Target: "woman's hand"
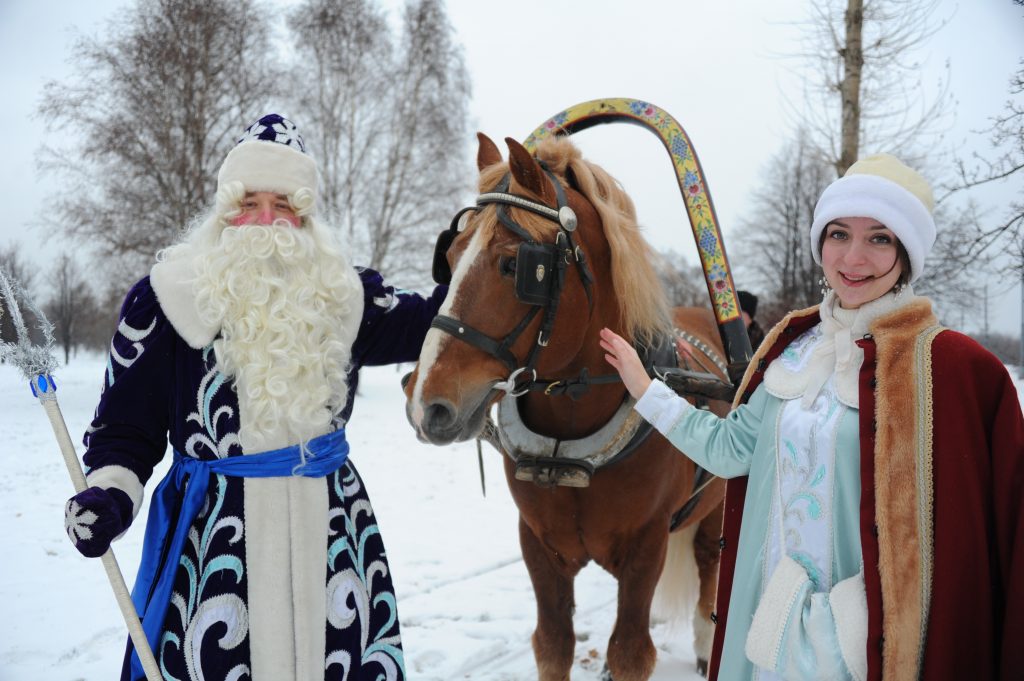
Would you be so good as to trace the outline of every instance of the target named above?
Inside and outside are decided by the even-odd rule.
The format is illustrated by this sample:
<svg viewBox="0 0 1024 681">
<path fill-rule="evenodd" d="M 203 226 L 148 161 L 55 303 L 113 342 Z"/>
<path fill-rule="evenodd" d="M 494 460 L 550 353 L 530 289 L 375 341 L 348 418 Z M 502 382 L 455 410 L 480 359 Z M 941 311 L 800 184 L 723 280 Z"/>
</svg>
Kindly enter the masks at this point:
<svg viewBox="0 0 1024 681">
<path fill-rule="evenodd" d="M 634 399 L 639 400 L 650 385 L 651 381 L 636 351 L 633 346 L 611 330 L 605 328 L 600 331 L 600 344 L 606 353 L 605 358 L 618 372 L 625 386 Z"/>
</svg>

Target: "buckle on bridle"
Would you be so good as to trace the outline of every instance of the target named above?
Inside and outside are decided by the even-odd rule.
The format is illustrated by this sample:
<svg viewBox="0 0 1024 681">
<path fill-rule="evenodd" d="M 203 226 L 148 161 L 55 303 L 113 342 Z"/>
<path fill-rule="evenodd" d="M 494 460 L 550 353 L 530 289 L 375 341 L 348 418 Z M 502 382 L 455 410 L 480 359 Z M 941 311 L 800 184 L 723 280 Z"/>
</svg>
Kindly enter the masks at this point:
<svg viewBox="0 0 1024 681">
<path fill-rule="evenodd" d="M 522 388 L 516 389 L 516 382 L 518 378 L 528 368 L 524 367 L 520 367 L 512 372 L 506 381 L 498 382 L 493 385 L 494 389 L 502 390 L 512 397 L 518 397 L 527 393 L 530 388 L 530 383 L 537 380 L 537 374 L 535 369 L 530 369 L 532 376 L 531 380 L 526 382 Z"/>
</svg>

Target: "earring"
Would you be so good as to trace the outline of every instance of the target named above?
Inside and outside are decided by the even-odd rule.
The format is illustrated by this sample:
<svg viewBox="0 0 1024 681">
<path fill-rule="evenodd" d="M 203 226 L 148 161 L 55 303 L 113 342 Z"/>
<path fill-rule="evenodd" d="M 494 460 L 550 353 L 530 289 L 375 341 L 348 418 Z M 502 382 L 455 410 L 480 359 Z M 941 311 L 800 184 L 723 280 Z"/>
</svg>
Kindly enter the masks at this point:
<svg viewBox="0 0 1024 681">
<path fill-rule="evenodd" d="M 904 291 L 906 287 L 906 283 L 904 281 L 900 281 L 894 286 L 893 290 L 896 297 L 899 297 Z"/>
<path fill-rule="evenodd" d="M 818 283 L 821 287 L 821 293 L 823 297 L 828 294 L 832 287 L 825 276 L 819 277 Z"/>
</svg>

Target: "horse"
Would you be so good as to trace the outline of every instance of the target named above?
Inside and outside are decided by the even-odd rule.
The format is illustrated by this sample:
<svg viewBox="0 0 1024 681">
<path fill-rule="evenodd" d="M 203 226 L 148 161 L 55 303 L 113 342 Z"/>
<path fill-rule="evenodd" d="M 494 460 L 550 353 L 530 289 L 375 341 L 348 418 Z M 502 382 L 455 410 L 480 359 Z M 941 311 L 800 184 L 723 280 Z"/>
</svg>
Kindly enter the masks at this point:
<svg viewBox="0 0 1024 681">
<path fill-rule="evenodd" d="M 422 441 L 440 445 L 476 438 L 490 423 L 490 407 L 499 402 L 496 444 L 501 446 L 508 486 L 519 511 L 519 541 L 538 604 L 532 643 L 540 681 L 568 681 L 574 657 L 574 576 L 591 560 L 618 579 L 617 616 L 606 654 L 606 674 L 616 681 L 646 681 L 653 672 L 657 654 L 649 632 L 654 590 L 680 588 L 667 581 L 689 580 L 692 594 L 700 583 L 693 615 L 698 670 L 706 673 L 713 633 L 712 612 L 716 593 L 724 482 L 713 478 L 694 489 L 702 471 L 639 418 L 627 393 L 599 347 L 598 332 L 608 326 L 650 355 L 667 347 L 674 362 L 674 328 L 685 330 L 690 346 L 724 355 L 711 310 L 669 308 L 652 263 L 652 252 L 638 230 L 632 201 L 616 181 L 563 137 L 541 142 L 534 157 L 514 139 L 506 138 L 510 156 L 506 164 L 494 142 L 481 133 L 477 158 L 480 192 L 476 205 L 462 210 L 437 241 L 434 278 L 451 283 L 448 295 L 425 340 L 416 367 L 406 380 L 407 416 Z M 672 555 L 692 554 L 688 570 L 673 567 L 662 576 L 672 528 Z M 705 368 L 722 378 L 725 371 L 704 360 Z M 724 415 L 729 405 L 717 401 L 711 409 Z"/>
</svg>

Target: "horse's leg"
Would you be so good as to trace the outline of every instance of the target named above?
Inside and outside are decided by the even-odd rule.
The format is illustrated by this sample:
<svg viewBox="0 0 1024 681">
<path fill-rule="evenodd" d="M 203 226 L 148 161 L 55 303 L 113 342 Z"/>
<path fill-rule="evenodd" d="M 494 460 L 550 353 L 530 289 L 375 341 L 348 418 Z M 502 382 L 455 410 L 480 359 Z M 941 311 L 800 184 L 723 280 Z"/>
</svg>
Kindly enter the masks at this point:
<svg viewBox="0 0 1024 681">
<path fill-rule="evenodd" d="M 575 637 L 572 619 L 574 607 L 574 573 L 563 566 L 556 565 L 556 560 L 520 517 L 519 528 L 521 549 L 534 589 L 537 606 L 537 625 L 532 638 L 532 643 L 538 670 L 539 681 L 568 681 L 575 649 Z"/>
<path fill-rule="evenodd" d="M 711 653 L 714 634 L 714 624 L 711 619 L 715 604 L 717 591 L 723 511 L 723 504 L 719 503 L 710 513 L 701 520 L 694 541 L 694 555 L 698 568 L 700 583 L 699 598 L 693 615 L 694 645 L 698 672 L 706 676 Z"/>
<path fill-rule="evenodd" d="M 638 530 L 628 548 L 624 546 L 614 573 L 618 580 L 618 602 L 616 622 L 609 643 L 607 657 L 609 670 L 614 681 L 647 681 L 653 672 L 656 661 L 656 650 L 650 635 L 650 615 L 653 596 L 664 562 L 668 540 L 668 527 L 661 523 L 652 523 Z"/>
</svg>

